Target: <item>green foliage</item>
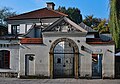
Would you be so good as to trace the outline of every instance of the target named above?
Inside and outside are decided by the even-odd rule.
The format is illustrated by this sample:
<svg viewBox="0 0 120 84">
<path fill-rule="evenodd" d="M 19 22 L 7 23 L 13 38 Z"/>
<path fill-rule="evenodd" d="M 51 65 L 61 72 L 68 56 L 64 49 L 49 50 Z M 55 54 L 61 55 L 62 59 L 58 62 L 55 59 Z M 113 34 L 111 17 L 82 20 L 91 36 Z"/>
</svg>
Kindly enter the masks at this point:
<svg viewBox="0 0 120 84">
<path fill-rule="evenodd" d="M 74 8 L 69 7 L 67 10 L 65 7 L 58 6 L 60 7 L 57 9 L 56 10 L 63 13 L 67 14 L 69 18 L 73 21 L 78 24 L 81 22 L 82 22 L 82 16 L 80 10 L 77 8 L 72 7 Z"/>
<path fill-rule="evenodd" d="M 88 26 L 94 28 L 95 27 L 100 23 L 101 19 L 99 18 L 94 18 L 93 15 L 88 15 L 90 16 L 85 16 L 85 19 L 82 21 Z"/>
<path fill-rule="evenodd" d="M 13 9 L 6 7 L 2 7 L 4 8 L 0 8 L 0 24 L 5 24 L 4 19 L 7 19 L 5 18 L 10 17 L 16 15 L 16 12 L 12 12 L 11 10 Z"/>
<path fill-rule="evenodd" d="M 98 27 L 96 27 L 99 33 L 109 33 L 109 28 L 107 23 L 105 22 L 107 22 L 106 19 L 105 19 L 101 20 L 101 22 L 96 26 Z"/>
<path fill-rule="evenodd" d="M 120 47 L 120 1 L 118 0 L 110 0 L 110 22 L 109 20 L 110 31 L 113 37 L 114 42 L 115 40 L 116 48 L 119 49 Z"/>
<path fill-rule="evenodd" d="M 85 16 L 85 19 L 83 21 L 86 25 L 94 29 L 95 30 L 96 30 L 100 33 L 109 33 L 109 28 L 107 22 L 107 20 L 99 18 L 94 18 L 93 15 L 89 15 L 91 16 Z"/>
</svg>

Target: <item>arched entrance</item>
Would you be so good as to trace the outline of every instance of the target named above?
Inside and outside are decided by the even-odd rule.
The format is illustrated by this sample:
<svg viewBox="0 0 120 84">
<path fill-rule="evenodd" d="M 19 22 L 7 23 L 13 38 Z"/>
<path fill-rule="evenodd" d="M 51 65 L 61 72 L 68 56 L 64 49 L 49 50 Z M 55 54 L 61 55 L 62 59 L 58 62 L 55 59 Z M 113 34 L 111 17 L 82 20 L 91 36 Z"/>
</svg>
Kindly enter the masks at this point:
<svg viewBox="0 0 120 84">
<path fill-rule="evenodd" d="M 60 77 L 73 77 L 78 78 L 78 68 L 79 62 L 78 64 L 79 54 L 79 50 L 77 45 L 73 40 L 66 38 L 60 38 L 56 40 L 56 42 L 55 40 L 51 46 L 50 51 L 49 55 L 50 53 L 50 78 L 57 77 L 57 76 Z"/>
</svg>

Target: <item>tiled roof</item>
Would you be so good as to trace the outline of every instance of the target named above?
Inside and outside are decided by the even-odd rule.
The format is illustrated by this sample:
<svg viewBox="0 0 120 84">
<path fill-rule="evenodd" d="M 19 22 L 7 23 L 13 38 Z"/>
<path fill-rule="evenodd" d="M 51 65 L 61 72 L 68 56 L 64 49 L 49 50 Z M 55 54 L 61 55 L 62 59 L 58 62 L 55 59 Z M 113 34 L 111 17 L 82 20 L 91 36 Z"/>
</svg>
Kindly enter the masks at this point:
<svg viewBox="0 0 120 84">
<path fill-rule="evenodd" d="M 112 44 L 113 46 L 114 42 L 115 41 L 109 40 L 111 41 L 103 41 L 102 39 L 98 38 L 87 38 L 86 41 L 86 43 L 91 44 Z"/>
<path fill-rule="evenodd" d="M 43 43 L 43 39 L 41 38 L 22 38 L 20 41 L 21 44 L 42 44 Z"/>
<path fill-rule="evenodd" d="M 94 45 L 99 44 L 103 44 L 106 45 L 104 44 L 110 45 L 114 45 L 115 44 L 114 41 L 110 41 L 108 42 L 86 42 L 89 44 L 94 44 Z"/>
<path fill-rule="evenodd" d="M 97 32 L 97 31 L 88 26 L 82 22 L 78 25 L 87 31 L 90 32 Z"/>
<path fill-rule="evenodd" d="M 65 14 L 57 11 L 46 8 L 41 8 L 43 9 L 40 9 L 33 11 L 25 13 L 11 17 L 7 18 L 7 20 L 15 20 L 28 19 L 36 19 L 49 18 L 55 18 L 65 16 L 69 16 Z"/>
</svg>

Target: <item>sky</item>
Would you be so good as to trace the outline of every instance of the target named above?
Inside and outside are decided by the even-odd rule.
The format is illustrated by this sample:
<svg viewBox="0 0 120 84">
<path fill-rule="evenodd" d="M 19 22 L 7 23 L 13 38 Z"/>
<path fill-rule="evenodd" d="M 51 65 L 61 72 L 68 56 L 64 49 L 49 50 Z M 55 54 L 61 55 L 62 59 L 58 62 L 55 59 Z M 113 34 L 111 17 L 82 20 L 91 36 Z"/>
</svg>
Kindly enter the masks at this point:
<svg viewBox="0 0 120 84">
<path fill-rule="evenodd" d="M 27 12 L 35 10 L 46 7 L 46 2 L 54 2 L 55 4 L 55 9 L 56 9 L 60 6 L 65 6 L 66 8 L 70 7 L 74 7 L 79 8 L 83 17 L 83 18 L 88 15 L 94 15 L 94 17 L 100 18 L 104 19 L 104 18 L 108 19 L 109 17 L 109 0 L 0 0 L 0 8 L 5 6 L 8 7 L 12 8 L 14 12 L 15 11 L 18 13 L 16 14 L 21 14 Z"/>
</svg>

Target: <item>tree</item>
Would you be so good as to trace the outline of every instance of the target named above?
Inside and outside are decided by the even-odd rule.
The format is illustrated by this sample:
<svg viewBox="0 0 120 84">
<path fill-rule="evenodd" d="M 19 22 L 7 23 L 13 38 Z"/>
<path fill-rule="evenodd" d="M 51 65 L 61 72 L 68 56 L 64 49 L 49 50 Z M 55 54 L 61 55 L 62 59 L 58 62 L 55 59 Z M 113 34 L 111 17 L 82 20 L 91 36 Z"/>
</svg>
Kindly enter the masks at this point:
<svg viewBox="0 0 120 84">
<path fill-rule="evenodd" d="M 0 8 L 0 24 L 2 25 L 6 25 L 6 24 L 4 20 L 8 17 L 10 17 L 16 15 L 16 12 L 12 12 L 11 10 L 13 9 L 6 7 L 2 7 L 4 8 Z"/>
<path fill-rule="evenodd" d="M 120 48 L 120 1 L 118 0 L 109 0 L 110 4 L 109 2 L 110 6 L 110 17 L 109 15 L 110 22 L 109 20 L 110 31 L 112 35 L 114 42 L 115 40 L 116 47 L 117 49 Z"/>
<path fill-rule="evenodd" d="M 90 16 L 85 16 L 85 20 L 84 18 L 83 23 L 84 23 L 88 26 L 94 29 L 95 30 L 96 30 L 100 33 L 109 33 L 109 29 L 107 20 L 105 19 L 98 18 L 94 18 L 93 15 L 88 15 Z"/>
<path fill-rule="evenodd" d="M 64 7 L 59 6 L 57 10 L 56 8 L 57 11 L 67 14 L 69 18 L 73 21 L 78 24 L 81 22 L 82 22 L 82 16 L 80 10 L 77 8 L 76 8 L 72 7 L 74 8 L 70 7 L 67 9 Z"/>
<path fill-rule="evenodd" d="M 94 18 L 93 15 L 89 15 L 88 17 L 88 15 L 84 17 L 86 18 L 82 21 L 88 26 L 93 28 L 96 27 L 97 27 L 97 26 L 101 21 L 101 19 L 99 18 Z"/>
<path fill-rule="evenodd" d="M 93 28 L 96 30 L 100 33 L 109 33 L 109 27 L 107 22 L 106 19 L 102 19 L 104 20 L 101 20 L 99 24 L 98 24 L 96 28 Z"/>
</svg>

